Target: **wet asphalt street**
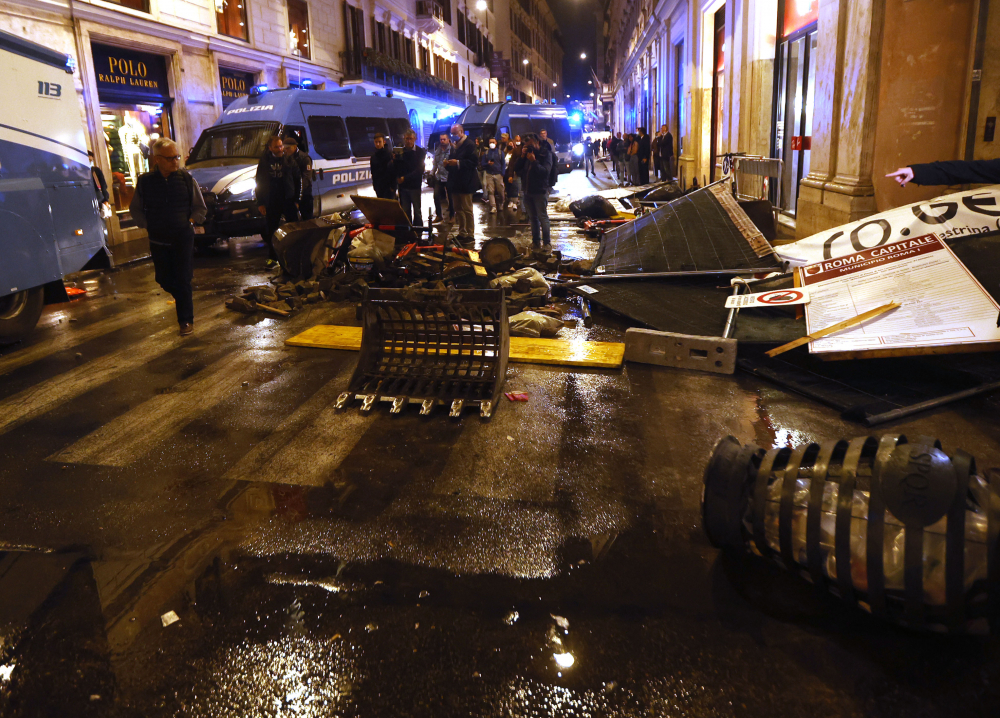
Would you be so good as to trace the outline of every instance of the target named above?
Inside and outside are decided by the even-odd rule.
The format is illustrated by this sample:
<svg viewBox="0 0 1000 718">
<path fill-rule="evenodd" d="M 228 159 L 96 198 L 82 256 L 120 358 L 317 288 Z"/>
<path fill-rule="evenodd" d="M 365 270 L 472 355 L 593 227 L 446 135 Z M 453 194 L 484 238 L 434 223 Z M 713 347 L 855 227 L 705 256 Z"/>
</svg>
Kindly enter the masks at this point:
<svg viewBox="0 0 1000 718">
<path fill-rule="evenodd" d="M 316 324 L 356 324 L 353 302 L 315 304 L 289 320 L 244 316 L 223 309 L 224 298 L 268 279 L 260 246 L 196 259 L 194 336 L 180 338 L 169 299 L 154 283 L 149 262 L 85 277 L 86 297 L 47 309 L 34 336 L 0 355 L 0 716 L 816 716 L 996 716 L 1000 711 L 1000 654 L 989 640 L 927 636 L 881 624 L 761 561 L 726 557 L 710 546 L 701 528 L 699 501 L 703 468 L 715 441 L 728 433 L 766 447 L 865 433 L 835 411 L 744 374 L 722 376 L 632 364 L 619 371 L 510 364 L 506 389 L 528 392 L 527 403 L 504 403 L 487 423 L 469 413 L 458 423 L 445 416 L 333 410 L 357 362 L 357 353 L 286 347 L 283 340 Z M 983 467 L 1000 466 L 998 399 L 984 396 L 883 429 L 940 437 L 946 450 L 968 449 Z M 592 256 L 597 246 L 563 223 L 553 228 L 553 243 L 568 256 Z M 594 328 L 565 329 L 567 335 L 619 341 L 627 324 L 599 313 Z M 578 171 L 560 180 L 561 191 L 579 194 L 594 184 Z M 480 226 L 479 235 L 511 233 Z"/>
</svg>

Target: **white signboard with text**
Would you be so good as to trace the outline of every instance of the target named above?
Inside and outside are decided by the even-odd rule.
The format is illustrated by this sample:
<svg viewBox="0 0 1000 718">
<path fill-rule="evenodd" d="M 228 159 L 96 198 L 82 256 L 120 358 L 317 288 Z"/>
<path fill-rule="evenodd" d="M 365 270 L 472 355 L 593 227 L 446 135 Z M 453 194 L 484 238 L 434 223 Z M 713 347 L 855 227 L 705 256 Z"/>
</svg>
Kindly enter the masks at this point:
<svg viewBox="0 0 1000 718">
<path fill-rule="evenodd" d="M 823 329 L 893 301 L 900 302 L 902 306 L 851 329 L 811 342 L 810 352 L 819 353 L 919 348 L 949 345 L 969 345 L 1000 341 L 999 306 L 938 236 L 926 234 L 798 268 L 802 288 L 808 292 L 811 301 L 806 306 L 807 334 Z"/>
</svg>

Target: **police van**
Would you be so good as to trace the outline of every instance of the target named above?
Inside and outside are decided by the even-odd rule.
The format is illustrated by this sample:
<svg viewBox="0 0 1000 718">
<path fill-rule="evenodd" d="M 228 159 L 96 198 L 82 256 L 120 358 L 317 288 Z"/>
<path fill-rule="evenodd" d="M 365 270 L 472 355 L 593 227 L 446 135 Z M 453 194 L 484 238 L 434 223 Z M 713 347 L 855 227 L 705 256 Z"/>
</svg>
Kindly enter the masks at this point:
<svg viewBox="0 0 1000 718">
<path fill-rule="evenodd" d="M 467 107 L 454 122 L 462 125 L 465 133 L 472 139 L 479 137 L 499 139 L 505 132 L 512 138 L 517 135 L 523 136 L 530 132 L 538 133 L 543 129 L 547 131 L 547 138 L 554 141 L 560 174 L 571 171 L 574 160 L 570 127 L 567 110 L 564 106 L 546 104 L 540 105 L 512 102 L 497 103 L 480 103 Z"/>
<path fill-rule="evenodd" d="M 296 89 L 269 90 L 264 86 L 255 86 L 248 96 L 234 101 L 222 114 L 216 124 L 204 131 L 192 149 L 185 166 L 201 187 L 209 209 L 204 231 L 207 238 L 225 238 L 260 233 L 264 218 L 259 215 L 254 197 L 256 167 L 266 148 L 268 138 L 275 134 L 293 135 L 300 140 L 300 149 L 313 157 L 313 177 L 314 215 L 320 215 L 352 208 L 351 194 L 373 194 L 369 159 L 374 151 L 374 136 L 380 132 L 388 137 L 391 146 L 402 147 L 404 133 L 411 127 L 403 100 L 365 94 L 362 88 L 339 91 Z"/>
<path fill-rule="evenodd" d="M 99 254 L 105 262 L 105 229 L 88 159 L 81 106 L 74 86 L 74 58 L 4 32 L 0 32 L 0 64 L 3 90 L 0 94 L 0 297 L 0 345 L 21 340 L 35 327 L 46 301 L 63 301 L 67 298 L 62 276 L 80 270 Z"/>
</svg>

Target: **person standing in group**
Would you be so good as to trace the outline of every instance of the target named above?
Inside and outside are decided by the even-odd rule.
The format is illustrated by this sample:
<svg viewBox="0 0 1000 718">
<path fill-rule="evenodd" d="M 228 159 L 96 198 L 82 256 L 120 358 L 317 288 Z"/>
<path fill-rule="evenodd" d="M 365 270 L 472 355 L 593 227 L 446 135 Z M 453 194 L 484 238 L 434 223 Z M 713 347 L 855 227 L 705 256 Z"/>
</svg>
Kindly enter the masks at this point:
<svg viewBox="0 0 1000 718">
<path fill-rule="evenodd" d="M 156 282 L 173 297 L 181 337 L 193 333 L 194 314 L 192 289 L 194 242 L 194 224 L 203 222 L 207 214 L 207 209 L 198 184 L 189 173 L 180 169 L 180 154 L 176 144 L 168 138 L 159 138 L 150 146 L 150 156 L 154 169 L 141 175 L 138 179 L 129 209 L 137 225 L 147 230 Z"/>
<path fill-rule="evenodd" d="M 549 138 L 546 129 L 542 129 L 538 134 L 538 140 L 546 142 L 549 144 L 551 150 L 555 150 L 555 141 Z"/>
<path fill-rule="evenodd" d="M 280 225 L 283 214 L 287 221 L 297 221 L 297 210 L 295 204 L 298 194 L 298 166 L 285 156 L 283 141 L 279 135 L 274 135 L 269 138 L 267 149 L 258 164 L 256 172 L 256 201 L 259 213 L 265 218 L 265 227 L 264 240 L 269 250 L 268 267 L 277 263 L 277 255 L 273 246 L 273 235 Z"/>
<path fill-rule="evenodd" d="M 649 136 L 645 127 L 639 127 L 638 130 L 639 135 L 637 156 L 639 160 L 638 171 L 638 185 L 644 186 L 649 184 L 650 176 L 650 161 L 652 156 Z"/>
<path fill-rule="evenodd" d="M 616 135 L 612 134 L 608 140 L 608 152 L 611 159 L 614 172 L 619 182 L 621 182 L 621 169 L 618 152 L 620 144 L 622 143 L 620 136 L 621 132 Z"/>
<path fill-rule="evenodd" d="M 435 221 L 450 221 L 453 216 L 453 211 L 451 199 L 447 186 L 448 172 L 444 162 L 449 158 L 451 150 L 451 141 L 449 135 L 444 133 L 439 136 L 439 143 L 434 152 L 432 170 L 434 185 Z"/>
<path fill-rule="evenodd" d="M 627 136 L 628 146 L 628 183 L 634 186 L 638 184 L 639 170 L 639 160 L 638 156 L 639 150 L 639 139 L 637 134 L 630 134 Z"/>
<path fill-rule="evenodd" d="M 416 145 L 416 133 L 411 129 L 407 129 L 403 135 L 404 145 L 400 154 L 394 161 L 394 173 L 397 177 L 400 202 L 412 226 L 422 226 L 423 222 L 421 203 L 421 191 L 426 150 Z"/>
<path fill-rule="evenodd" d="M 522 186 L 520 177 L 514 170 L 515 165 L 522 153 L 522 144 L 520 135 L 516 135 L 507 146 L 505 159 L 506 169 L 505 173 L 506 195 L 509 204 L 518 212 L 522 211 Z"/>
<path fill-rule="evenodd" d="M 674 156 L 673 137 L 666 124 L 661 126 L 659 141 L 657 145 L 657 150 L 659 158 L 659 165 L 662 179 L 666 181 L 671 181 L 674 176 L 673 168 Z"/>
<path fill-rule="evenodd" d="M 506 167 L 504 152 L 498 148 L 497 140 L 491 137 L 485 150 L 481 156 L 479 165 L 483 175 L 483 188 L 484 198 L 490 209 L 490 214 L 495 214 L 503 208 L 505 191 L 503 178 Z"/>
<path fill-rule="evenodd" d="M 474 228 L 475 224 L 472 205 L 472 197 L 479 187 L 477 172 L 477 158 L 474 144 L 465 134 L 462 125 L 456 123 L 451 129 L 453 145 L 449 158 L 445 163 L 448 170 L 448 189 L 451 195 L 457 223 L 457 238 L 460 243 L 474 242 Z"/>
<path fill-rule="evenodd" d="M 516 161 L 515 170 L 521 177 L 524 187 L 524 198 L 531 226 L 533 248 L 550 247 L 550 225 L 547 209 L 551 163 L 555 153 L 536 134 L 528 134 L 522 156 Z"/>
<path fill-rule="evenodd" d="M 385 134 L 377 133 L 373 139 L 375 150 L 370 158 L 370 164 L 373 186 L 377 198 L 385 199 L 397 199 L 397 182 L 393 167 L 393 155 L 387 144 Z"/>
<path fill-rule="evenodd" d="M 650 140 L 650 154 L 651 152 L 650 162 L 652 166 L 652 176 L 655 180 L 659 176 L 660 170 L 659 164 L 658 145 L 660 138 L 660 134 L 658 131 Z"/>
<path fill-rule="evenodd" d="M 314 215 L 314 202 L 312 190 L 312 159 L 310 155 L 300 150 L 298 140 L 291 136 L 286 136 L 284 140 L 284 153 L 297 166 L 299 183 L 297 195 L 298 217 L 303 220 L 312 219 Z"/>
<path fill-rule="evenodd" d="M 591 174 L 596 175 L 596 171 L 594 161 L 595 148 L 593 143 L 588 139 L 584 137 L 583 141 L 585 178 Z"/>
</svg>

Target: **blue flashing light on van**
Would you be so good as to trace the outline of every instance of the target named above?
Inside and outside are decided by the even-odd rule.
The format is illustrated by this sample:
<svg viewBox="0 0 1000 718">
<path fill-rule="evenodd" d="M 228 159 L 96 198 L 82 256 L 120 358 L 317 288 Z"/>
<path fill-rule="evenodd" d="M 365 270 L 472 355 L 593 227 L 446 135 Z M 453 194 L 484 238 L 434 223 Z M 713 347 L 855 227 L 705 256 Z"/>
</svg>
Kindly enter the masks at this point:
<svg viewBox="0 0 1000 718">
<path fill-rule="evenodd" d="M 560 173 L 569 172 L 578 161 L 573 158 L 571 129 L 566 108 L 562 106 L 509 102 L 470 105 L 454 121 L 462 125 L 465 132 L 471 139 L 495 137 L 499 139 L 504 132 L 511 137 L 546 130 L 549 139 L 554 140 Z"/>
<path fill-rule="evenodd" d="M 268 89 L 265 84 L 253 87 L 249 96 L 237 100 L 227 107 L 214 125 L 204 131 L 192 149 L 185 166 L 201 187 L 209 209 L 204 236 L 206 240 L 256 234 L 262 231 L 265 222 L 258 212 L 254 196 L 256 166 L 265 149 L 269 137 L 276 134 L 296 136 L 301 149 L 313 157 L 313 191 L 316 216 L 352 208 L 351 194 L 374 195 L 368 159 L 374 151 L 374 135 L 381 132 L 389 138 L 391 146 L 401 147 L 403 133 L 411 127 L 403 100 L 367 95 L 354 89 L 328 91 L 312 89 Z"/>
</svg>

